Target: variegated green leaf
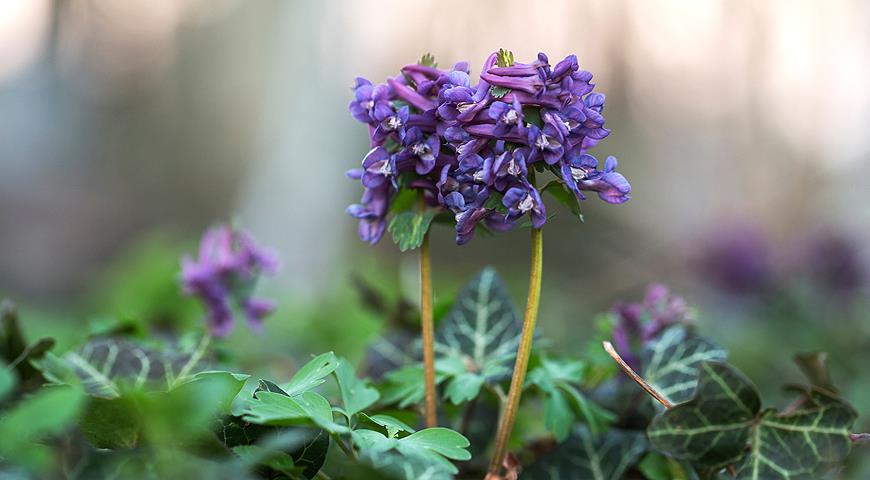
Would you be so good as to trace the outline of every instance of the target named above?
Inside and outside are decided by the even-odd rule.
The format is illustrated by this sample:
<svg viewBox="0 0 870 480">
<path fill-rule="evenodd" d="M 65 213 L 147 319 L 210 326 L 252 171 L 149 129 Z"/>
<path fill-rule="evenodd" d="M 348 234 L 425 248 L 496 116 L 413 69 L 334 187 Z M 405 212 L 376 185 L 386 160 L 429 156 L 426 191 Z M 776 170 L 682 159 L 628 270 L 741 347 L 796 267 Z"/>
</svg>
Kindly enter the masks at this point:
<svg viewBox="0 0 870 480">
<path fill-rule="evenodd" d="M 612 429 L 597 437 L 593 437 L 587 428 L 581 427 L 576 429 L 572 435 L 555 450 L 542 457 L 521 474 L 521 478 L 531 480 L 621 480 L 628 469 L 634 465 L 647 448 L 647 442 L 641 432 Z"/>
<path fill-rule="evenodd" d="M 770 409 L 761 413 L 752 430 L 750 439 L 751 449 L 744 463 L 738 471 L 738 479 L 769 480 L 813 479 L 821 477 L 817 475 L 819 466 L 842 463 L 851 448 L 850 429 L 857 416 L 852 407 L 832 395 L 819 391 L 811 391 L 801 397 L 800 404 L 790 412 L 782 414 Z"/>
<path fill-rule="evenodd" d="M 761 403 L 756 389 L 738 370 L 724 363 L 702 362 L 699 368 L 700 372 L 697 389 L 691 400 L 662 413 L 651 422 L 647 430 L 648 437 L 655 448 L 678 459 L 687 460 L 701 470 L 716 470 L 730 465 L 739 467 L 737 477 L 741 479 L 762 480 L 819 479 L 821 471 L 833 464 L 841 463 L 849 452 L 851 445 L 849 430 L 857 416 L 853 408 L 834 395 L 820 390 L 807 391 L 784 412 L 779 413 L 772 409 L 761 410 Z"/>
<path fill-rule="evenodd" d="M 449 372 L 458 375 L 464 375 L 463 384 L 476 386 L 475 392 L 481 383 L 498 381 L 509 375 L 519 340 L 521 325 L 515 310 L 510 301 L 506 288 L 493 269 L 485 269 L 463 289 L 457 298 L 452 309 L 438 327 L 436 339 L 436 351 L 453 365 L 461 365 L 463 372 Z M 450 396 L 456 400 L 466 399 L 470 396 L 460 394 L 454 391 Z M 468 375 L 480 377 L 473 380 L 469 379 Z"/>
<path fill-rule="evenodd" d="M 699 369 L 698 385 L 693 398 L 689 401 L 676 406 L 653 419 L 647 430 L 648 438 L 654 447 L 677 458 L 686 460 L 703 469 L 721 468 L 741 460 L 749 440 L 750 431 L 761 406 L 758 394 L 754 386 L 736 369 L 724 363 L 701 362 Z"/>
<path fill-rule="evenodd" d="M 682 403 L 690 398 L 697 384 L 697 375 L 699 363 L 706 361 L 724 361 L 727 357 L 727 352 L 706 338 L 690 333 L 682 326 L 674 326 L 664 331 L 645 351 L 643 357 L 643 376 L 655 389 L 673 403 Z"/>
</svg>

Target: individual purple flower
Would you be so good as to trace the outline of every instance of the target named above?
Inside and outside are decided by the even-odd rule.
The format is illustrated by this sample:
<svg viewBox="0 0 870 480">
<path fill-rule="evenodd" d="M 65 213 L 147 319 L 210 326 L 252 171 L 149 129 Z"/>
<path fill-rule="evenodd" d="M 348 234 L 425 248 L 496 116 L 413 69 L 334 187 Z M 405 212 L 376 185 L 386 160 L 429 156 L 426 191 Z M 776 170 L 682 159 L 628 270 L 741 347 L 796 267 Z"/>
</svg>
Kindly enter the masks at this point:
<svg viewBox="0 0 870 480">
<path fill-rule="evenodd" d="M 561 165 L 562 179 L 581 201 L 586 199 L 580 190 L 594 191 L 598 193 L 599 197 L 607 203 L 616 204 L 624 203 L 630 199 L 631 186 L 624 176 L 615 171 L 617 164 L 617 160 L 611 156 L 606 159 L 604 171 L 598 171 L 598 160 L 588 154 L 580 153 L 581 149 L 573 149 L 566 157 Z"/>
<path fill-rule="evenodd" d="M 730 222 L 726 221 L 702 238 L 702 246 L 697 264 L 701 274 L 707 281 L 717 286 L 723 291 L 738 295 L 748 295 L 766 293 L 774 285 L 775 269 L 771 257 L 770 246 L 761 227 L 755 223 L 745 222 Z"/>
<path fill-rule="evenodd" d="M 563 141 L 563 136 L 559 129 L 553 125 L 548 123 L 541 129 L 534 125 L 529 126 L 528 131 L 528 142 L 531 149 L 531 154 L 529 158 L 529 163 L 534 162 L 541 158 L 549 165 L 557 164 L 564 154 Z"/>
<path fill-rule="evenodd" d="M 386 216 L 388 211 L 392 185 L 388 182 L 385 182 L 373 188 L 366 188 L 362 198 L 361 203 L 352 205 L 348 207 L 347 211 L 349 215 L 360 220 L 358 232 L 361 240 L 368 243 L 373 244 L 377 243 L 383 235 L 386 228 Z"/>
<path fill-rule="evenodd" d="M 438 136 L 434 134 L 426 135 L 417 127 L 412 127 L 406 131 L 405 135 L 402 139 L 404 150 L 398 154 L 398 161 L 408 162 L 412 161 L 417 174 L 423 175 L 432 171 L 436 164 L 436 159 L 440 152 L 440 140 Z"/>
<path fill-rule="evenodd" d="M 529 183 L 526 182 L 520 186 L 510 188 L 504 195 L 502 200 L 504 206 L 508 208 L 508 213 L 507 217 L 508 221 L 513 222 L 525 214 L 529 214 L 534 228 L 541 228 L 546 221 L 546 213 L 544 205 L 539 192 Z"/>
<path fill-rule="evenodd" d="M 493 133 L 498 136 L 503 136 L 516 127 L 522 127 L 523 118 L 522 111 L 522 107 L 519 101 L 515 98 L 511 104 L 500 101 L 493 102 L 488 111 L 488 116 L 496 122 Z"/>
<path fill-rule="evenodd" d="M 392 179 L 396 173 L 396 165 L 395 158 L 387 152 L 386 148 L 380 147 L 375 147 L 369 151 L 363 161 L 363 172 L 361 176 L 361 180 L 363 185 L 368 188 L 375 188 Z"/>
<path fill-rule="evenodd" d="M 188 256 L 182 259 L 181 281 L 185 293 L 199 298 L 203 303 L 208 313 L 206 317 L 210 332 L 216 336 L 224 336 L 230 333 L 234 326 L 234 309 L 242 310 L 250 326 L 258 332 L 261 328 L 263 319 L 274 310 L 274 303 L 268 300 L 252 297 L 251 292 L 261 274 L 274 274 L 278 267 L 277 254 L 257 246 L 251 236 L 245 232 L 232 229 L 228 226 L 219 226 L 210 229 L 205 233 L 201 241 L 199 252 L 196 258 Z"/>
<path fill-rule="evenodd" d="M 486 172 L 486 176 L 483 179 L 487 184 L 494 185 L 497 191 L 505 191 L 511 185 L 518 182 L 528 174 L 526 159 L 525 149 L 521 148 L 517 148 L 508 152 L 503 152 L 495 157 L 491 168 Z"/>
<path fill-rule="evenodd" d="M 387 116 L 388 117 L 382 119 L 372 133 L 372 144 L 381 145 L 387 137 L 394 133 L 401 137 L 404 132 L 404 128 L 408 124 L 410 115 L 409 107 L 405 106 Z"/>
<path fill-rule="evenodd" d="M 377 122 L 391 115 L 393 110 L 389 103 L 390 93 L 390 88 L 384 84 L 373 86 L 371 82 L 361 77 L 357 77 L 354 89 L 354 99 L 350 102 L 349 106 L 352 116 L 360 122 L 372 124 Z"/>
</svg>

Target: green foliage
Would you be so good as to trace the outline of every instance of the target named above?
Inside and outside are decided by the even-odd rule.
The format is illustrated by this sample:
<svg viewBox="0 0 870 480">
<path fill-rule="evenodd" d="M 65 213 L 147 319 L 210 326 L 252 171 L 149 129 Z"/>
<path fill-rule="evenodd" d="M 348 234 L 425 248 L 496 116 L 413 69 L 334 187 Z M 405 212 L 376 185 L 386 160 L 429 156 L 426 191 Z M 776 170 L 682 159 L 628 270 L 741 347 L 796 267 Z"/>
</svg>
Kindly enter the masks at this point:
<svg viewBox="0 0 870 480">
<path fill-rule="evenodd" d="M 46 470 L 50 465 L 52 453 L 48 447 L 37 442 L 47 437 L 60 434 L 68 429 L 75 421 L 84 403 L 84 397 L 78 390 L 67 387 L 45 388 L 23 400 L 6 412 L 0 422 L 0 455 L 7 462 L 25 466 L 38 471 Z"/>
<path fill-rule="evenodd" d="M 759 396 L 755 388 L 739 371 L 724 363 L 702 362 L 699 367 L 698 385 L 692 399 L 674 407 L 654 419 L 648 427 L 647 434 L 654 447 L 676 458 L 688 460 L 702 470 L 717 470 L 729 465 L 738 466 L 737 477 L 743 479 L 771 479 L 816 478 L 829 464 L 842 462 L 851 447 L 849 429 L 857 416 L 849 405 L 828 393 L 813 389 L 802 392 L 798 400 L 786 411 L 779 413 L 772 409 L 762 410 Z"/>
<path fill-rule="evenodd" d="M 499 49 L 496 59 L 496 65 L 499 67 L 507 67 L 512 66 L 515 62 L 514 56 L 513 52 L 503 49 Z"/>
<path fill-rule="evenodd" d="M 580 203 L 576 195 L 561 181 L 554 180 L 548 183 L 541 191 L 548 193 L 560 203 L 569 209 L 574 216 L 582 222 L 584 219 L 581 209 Z"/>
<path fill-rule="evenodd" d="M 538 366 L 529 371 L 527 385 L 535 385 L 546 395 L 544 406 L 544 424 L 559 442 L 563 441 L 568 437 L 577 418 L 583 419 L 593 436 L 601 434 L 615 418 L 613 414 L 587 399 L 578 386 L 583 382 L 585 363 L 578 361 L 558 360 L 542 356 Z"/>
<path fill-rule="evenodd" d="M 21 390 L 30 391 L 37 387 L 44 380 L 37 370 L 30 363 L 39 360 L 56 344 L 53 338 L 42 338 L 30 344 L 26 341 L 20 327 L 17 309 L 11 302 L 5 300 L 0 303 L 0 358 L 9 368 L 14 370 Z"/>
<path fill-rule="evenodd" d="M 458 469 L 448 459 L 461 461 L 471 459 L 470 455 L 466 449 L 469 445 L 468 439 L 456 432 L 445 428 L 436 427 L 418 431 L 402 438 L 392 438 L 372 430 L 357 430 L 352 433 L 353 442 L 360 449 L 362 457 L 372 462 L 377 467 L 385 468 L 389 471 L 404 462 L 411 464 L 424 464 L 430 475 L 443 476 L 445 472 L 452 474 L 458 473 Z M 403 458 L 399 460 L 390 453 L 397 453 Z M 404 476 L 409 480 L 421 477 L 415 476 Z"/>
<path fill-rule="evenodd" d="M 443 356 L 439 362 L 439 371 L 446 374 L 448 398 L 454 403 L 460 403 L 475 397 L 484 383 L 495 383 L 509 376 L 519 339 L 521 324 L 504 285 L 493 269 L 486 269 L 462 289 L 456 299 L 453 308 L 439 325 L 436 334 L 436 351 Z"/>
<path fill-rule="evenodd" d="M 689 399 L 697 384 L 698 365 L 705 361 L 724 361 L 727 357 L 727 353 L 711 341 L 705 338 L 689 332 L 685 327 L 677 325 L 666 330 L 650 345 L 646 348 L 642 357 L 643 371 L 643 376 L 656 390 L 673 403 L 680 403 Z"/>
<path fill-rule="evenodd" d="M 368 386 L 366 382 L 357 378 L 354 372 L 353 367 L 346 359 L 339 359 L 339 364 L 334 372 L 339 387 L 344 409 L 344 414 L 349 417 L 354 415 L 373 405 L 381 397 L 377 389 Z"/>
<path fill-rule="evenodd" d="M 612 429 L 597 437 L 593 436 L 586 428 L 579 427 L 573 432 L 570 438 L 555 450 L 542 457 L 522 473 L 522 479 L 537 480 L 621 480 L 625 473 L 640 457 L 646 450 L 646 440 L 641 432 Z"/>
<path fill-rule="evenodd" d="M 326 378 L 339 367 L 339 359 L 335 356 L 333 352 L 327 352 L 314 358 L 297 371 L 290 381 L 282 385 L 281 388 L 288 396 L 293 396 L 311 390 L 324 383 Z"/>
<path fill-rule="evenodd" d="M 426 52 L 417 63 L 424 66 L 436 68 L 438 64 L 435 60 L 434 56 L 430 53 Z"/>
<path fill-rule="evenodd" d="M 511 92 L 511 89 L 505 87 L 497 86 L 491 86 L 489 92 L 489 93 L 493 98 L 500 99 L 507 95 L 507 94 Z"/>
<path fill-rule="evenodd" d="M 392 236 L 393 240 L 399 247 L 402 252 L 418 248 L 422 245 L 425 236 L 433 219 L 438 214 L 435 210 L 428 209 L 421 211 L 404 211 L 397 214 L 393 217 L 389 224 L 388 229 Z"/>
</svg>

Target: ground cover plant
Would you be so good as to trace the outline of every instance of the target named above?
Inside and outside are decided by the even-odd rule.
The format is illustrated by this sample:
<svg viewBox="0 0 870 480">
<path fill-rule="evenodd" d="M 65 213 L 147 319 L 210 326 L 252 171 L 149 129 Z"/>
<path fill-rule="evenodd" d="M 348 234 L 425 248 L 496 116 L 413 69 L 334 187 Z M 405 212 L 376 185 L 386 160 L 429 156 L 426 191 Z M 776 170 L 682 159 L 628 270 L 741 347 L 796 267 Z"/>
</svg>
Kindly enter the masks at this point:
<svg viewBox="0 0 870 480">
<path fill-rule="evenodd" d="M 204 233 L 197 253 L 180 258 L 176 294 L 199 300 L 204 321 L 196 326 L 145 324 L 123 319 L 93 324 L 82 342 L 60 349 L 53 338 L 26 339 L 21 330 L 22 316 L 11 302 L 3 302 L 0 338 L 2 416 L 0 420 L 0 470 L 5 478 L 89 478 L 492 479 L 792 479 L 839 478 L 853 449 L 869 437 L 856 429 L 857 411 L 841 396 L 822 352 L 796 353 L 795 362 L 806 375 L 804 383 L 787 385 L 792 401 L 779 407 L 764 399 L 754 382 L 729 362 L 729 353 L 696 327 L 696 315 L 684 299 L 659 284 L 650 285 L 643 299 L 623 302 L 596 318 L 596 334 L 565 356 L 536 332 L 543 271 L 543 228 L 556 210 L 581 220 L 580 203 L 592 191 L 610 205 L 628 202 L 631 188 L 612 156 L 601 163 L 589 153 L 609 134 L 603 115 L 604 100 L 573 54 L 552 66 L 544 53 L 528 64 L 518 62 L 504 49 L 485 59 L 478 83 L 472 86 L 467 62 L 443 71 L 429 54 L 380 85 L 357 78 L 350 113 L 368 127 L 371 149 L 348 175 L 364 186 L 363 200 L 347 209 L 359 222 L 360 239 L 375 244 L 387 231 L 401 251 L 419 250 L 420 301 L 385 291 L 362 277 L 355 279 L 361 305 L 389 323 L 358 364 L 332 351 L 311 351 L 303 363 L 270 376 L 250 376 L 221 345 L 242 318 L 255 336 L 281 305 L 256 294 L 257 284 L 281 267 L 276 254 L 233 225 L 217 225 Z M 521 315 L 496 269 L 484 266 L 448 301 L 434 304 L 428 230 L 439 223 L 452 225 L 459 245 L 472 241 L 476 231 L 530 230 L 529 291 Z"/>
</svg>

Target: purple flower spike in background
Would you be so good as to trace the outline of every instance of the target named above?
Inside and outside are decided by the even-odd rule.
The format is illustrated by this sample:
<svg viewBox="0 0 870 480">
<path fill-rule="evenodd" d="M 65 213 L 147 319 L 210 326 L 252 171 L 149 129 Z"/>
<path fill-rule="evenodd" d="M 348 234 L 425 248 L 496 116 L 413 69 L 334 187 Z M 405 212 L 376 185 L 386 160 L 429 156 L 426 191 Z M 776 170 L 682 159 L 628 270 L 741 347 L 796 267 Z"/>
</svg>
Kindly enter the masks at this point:
<svg viewBox="0 0 870 480">
<path fill-rule="evenodd" d="M 234 309 L 242 311 L 249 325 L 256 331 L 261 331 L 263 319 L 275 309 L 274 303 L 266 299 L 256 298 L 251 295 L 260 274 L 274 274 L 278 268 L 278 261 L 275 253 L 257 246 L 249 234 L 224 225 L 209 229 L 203 236 L 197 258 L 188 257 L 183 258 L 181 277 L 183 289 L 186 294 L 198 297 L 203 303 L 207 311 L 207 321 L 210 332 L 216 336 L 225 336 L 234 329 Z"/>
<path fill-rule="evenodd" d="M 495 231 L 510 230 L 526 215 L 537 229 L 546 222 L 546 207 L 540 192 L 555 192 L 535 183 L 537 174 L 553 173 L 576 197 L 554 196 L 562 204 L 587 199 L 582 191 L 595 191 L 605 203 L 621 204 L 630 199 L 631 186 L 624 176 L 616 171 L 616 158 L 608 157 L 602 170 L 588 151 L 609 135 L 603 114 L 605 95 L 593 91 L 592 74 L 581 69 L 576 55 L 569 55 L 551 67 L 547 55 L 541 53 L 530 63 L 515 62 L 512 53 L 501 49 L 487 57 L 476 85 L 466 62 L 459 62 L 450 70 L 439 69 L 430 54 L 423 57 L 419 63 L 403 66 L 399 75 L 377 85 L 358 77 L 349 107 L 352 116 L 368 125 L 370 146 L 376 147 L 364 157 L 361 167 L 347 173 L 350 178 L 360 181 L 365 190 L 362 202 L 347 209 L 349 214 L 360 220 L 360 239 L 373 244 L 379 240 L 396 214 L 419 214 L 419 204 L 435 210 L 432 214 L 449 213 L 454 217 L 458 244 L 469 242 L 477 225 Z M 391 207 L 396 198 L 408 198 L 409 189 L 424 199 L 400 213 Z M 578 206 L 570 203 L 569 208 L 577 212 Z"/>
</svg>

